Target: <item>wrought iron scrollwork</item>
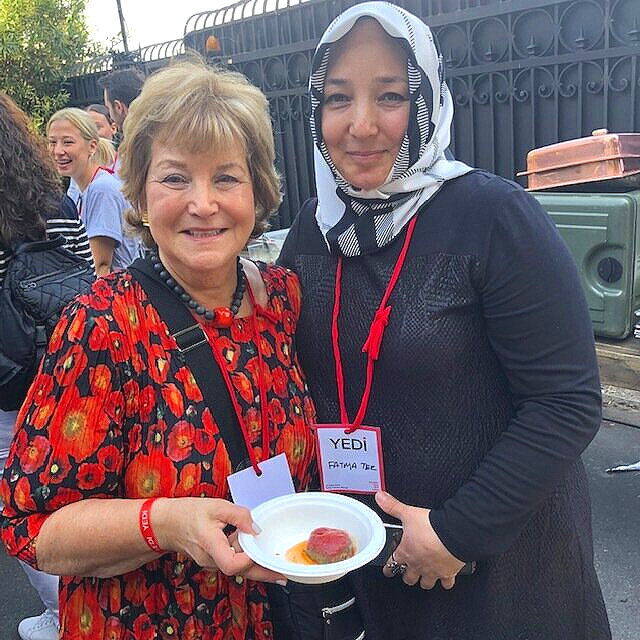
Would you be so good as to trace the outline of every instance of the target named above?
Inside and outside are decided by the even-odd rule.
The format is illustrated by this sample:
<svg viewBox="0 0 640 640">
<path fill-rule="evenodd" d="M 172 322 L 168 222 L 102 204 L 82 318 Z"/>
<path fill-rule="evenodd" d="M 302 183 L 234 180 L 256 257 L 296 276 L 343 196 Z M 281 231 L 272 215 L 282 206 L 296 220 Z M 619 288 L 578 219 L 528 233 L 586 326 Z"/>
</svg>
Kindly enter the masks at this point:
<svg viewBox="0 0 640 640">
<path fill-rule="evenodd" d="M 505 58 L 509 50 L 509 45 L 510 39 L 507 27 L 501 19 L 497 18 L 486 18 L 478 21 L 474 26 L 471 33 L 471 51 L 473 60 L 478 64 L 483 64 L 499 62 Z"/>
<path fill-rule="evenodd" d="M 520 12 L 514 19 L 512 30 L 514 51 L 517 56 L 523 58 L 546 55 L 553 50 L 555 27 L 552 13 L 547 8 Z"/>
<path fill-rule="evenodd" d="M 468 57 L 469 53 L 467 33 L 458 25 L 453 25 L 448 25 L 435 31 L 435 36 L 436 42 L 445 62 L 446 68 L 450 69 L 460 67 L 468 64 Z"/>
<path fill-rule="evenodd" d="M 612 3 L 610 16 L 611 31 L 612 35 L 620 44 L 629 45 L 640 45 L 640 3 L 636 0 L 617 0 Z"/>
<path fill-rule="evenodd" d="M 511 94 L 516 102 L 522 104 L 529 102 L 536 98 L 548 99 L 560 93 L 560 87 L 554 76 L 547 68 L 541 67 L 533 67 L 531 68 L 522 70 L 515 75 L 511 89 Z"/>
<path fill-rule="evenodd" d="M 489 74 L 483 74 L 476 77 L 473 82 L 473 98 L 474 102 L 480 105 L 495 104 L 502 104 L 507 102 L 513 93 L 509 79 L 506 74 L 498 72 Z"/>
<path fill-rule="evenodd" d="M 264 64 L 264 90 L 269 91 L 279 90 L 285 88 L 287 83 L 287 77 L 285 63 L 280 56 L 274 56 L 268 58 Z"/>
<path fill-rule="evenodd" d="M 290 99 L 289 97 L 277 97 L 275 100 L 275 112 L 277 115 L 278 120 L 283 121 L 281 120 L 288 121 L 292 119 L 292 111 Z"/>
<path fill-rule="evenodd" d="M 448 85 L 454 101 L 454 104 L 461 107 L 468 105 L 471 99 L 471 92 L 467 80 L 459 76 L 457 76 L 448 80 Z"/>
<path fill-rule="evenodd" d="M 561 85 L 565 85 L 573 88 L 572 95 L 577 91 L 585 91 L 593 95 L 599 94 L 603 91 L 604 85 L 604 70 L 602 64 L 594 61 L 584 61 L 582 62 L 572 63 L 564 67 L 560 75 L 560 79 Z M 568 95 L 565 97 L 572 97 Z"/>
<path fill-rule="evenodd" d="M 579 88 L 578 82 L 573 80 L 573 64 L 568 67 L 564 67 L 560 74 L 558 87 L 559 95 L 564 98 L 571 98 L 577 95 Z"/>
<path fill-rule="evenodd" d="M 608 81 L 608 86 L 610 90 L 616 93 L 621 93 L 627 91 L 632 85 L 632 60 L 631 55 L 618 60 L 610 67 Z"/>
<path fill-rule="evenodd" d="M 307 53 L 295 53 L 287 60 L 287 75 L 289 86 L 293 88 L 300 87 L 304 87 L 307 85 L 310 71 L 310 61 Z"/>
<path fill-rule="evenodd" d="M 602 5 L 591 0 L 579 0 L 569 4 L 561 14 L 559 28 L 559 39 L 563 47 L 568 51 L 591 50 L 601 45 L 604 32 L 604 15 Z"/>
<path fill-rule="evenodd" d="M 264 84 L 264 78 L 262 68 L 260 61 L 253 60 L 241 65 L 239 69 L 243 74 L 247 76 L 252 83 L 257 87 L 261 88 Z"/>
</svg>

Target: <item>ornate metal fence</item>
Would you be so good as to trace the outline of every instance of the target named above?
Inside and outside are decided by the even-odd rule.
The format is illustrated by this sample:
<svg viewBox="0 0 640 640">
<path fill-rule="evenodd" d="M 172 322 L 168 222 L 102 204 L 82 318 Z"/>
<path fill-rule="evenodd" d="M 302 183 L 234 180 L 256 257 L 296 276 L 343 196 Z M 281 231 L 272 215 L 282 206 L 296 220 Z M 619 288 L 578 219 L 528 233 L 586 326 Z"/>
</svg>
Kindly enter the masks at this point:
<svg viewBox="0 0 640 640">
<path fill-rule="evenodd" d="M 562 140 L 588 135 L 593 129 L 605 127 L 614 131 L 640 131 L 640 0 L 400 0 L 396 2 L 422 18 L 433 30 L 446 63 L 448 81 L 456 107 L 451 147 L 458 158 L 511 179 L 525 167 L 526 153 L 533 148 Z M 210 50 L 217 48 L 210 62 L 235 67 L 265 91 L 271 103 L 279 165 L 285 181 L 285 198 L 274 227 L 287 226 L 302 202 L 313 193 L 312 148 L 307 123 L 308 109 L 306 86 L 312 52 L 321 33 L 335 16 L 356 2 L 348 0 L 249 0 L 215 11 L 195 15 L 186 24 L 183 46 L 206 54 L 208 38 Z M 164 64 L 163 58 L 142 63 L 147 68 Z"/>
</svg>

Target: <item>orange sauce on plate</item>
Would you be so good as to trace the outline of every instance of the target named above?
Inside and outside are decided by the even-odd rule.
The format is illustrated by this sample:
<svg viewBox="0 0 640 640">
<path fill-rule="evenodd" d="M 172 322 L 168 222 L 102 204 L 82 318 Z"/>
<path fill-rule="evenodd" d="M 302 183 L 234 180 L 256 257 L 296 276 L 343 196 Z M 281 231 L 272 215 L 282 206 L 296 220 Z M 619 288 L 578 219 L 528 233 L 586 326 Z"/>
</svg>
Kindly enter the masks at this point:
<svg viewBox="0 0 640 640">
<path fill-rule="evenodd" d="M 294 545 L 286 551 L 285 556 L 286 560 L 293 563 L 308 565 L 315 565 L 319 564 L 315 562 L 307 555 L 306 550 L 307 541 L 306 539 Z"/>
</svg>

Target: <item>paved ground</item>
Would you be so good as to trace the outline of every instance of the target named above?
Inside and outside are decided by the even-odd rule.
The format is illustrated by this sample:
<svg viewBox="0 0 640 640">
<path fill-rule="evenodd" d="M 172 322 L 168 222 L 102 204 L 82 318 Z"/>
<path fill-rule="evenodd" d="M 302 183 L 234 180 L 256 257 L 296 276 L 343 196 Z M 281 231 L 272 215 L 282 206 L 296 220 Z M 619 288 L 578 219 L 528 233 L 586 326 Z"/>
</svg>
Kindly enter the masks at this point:
<svg viewBox="0 0 640 640">
<path fill-rule="evenodd" d="M 596 563 L 609 613 L 614 640 L 638 640 L 640 636 L 640 473 L 606 474 L 605 469 L 618 464 L 633 462 L 640 459 L 640 429 L 604 422 L 596 438 L 584 454 L 584 459 L 591 482 Z M 22 617 L 38 614 L 42 608 L 23 573 L 12 560 L 0 553 L 0 640 L 19 640 L 15 628 Z"/>
<path fill-rule="evenodd" d="M 583 458 L 589 474 L 593 509 L 593 523 L 596 564 L 611 623 L 613 640 L 638 640 L 640 636 L 640 472 L 606 474 L 606 468 L 640 460 L 640 429 L 604 422 L 595 440 L 584 453 Z"/>
</svg>

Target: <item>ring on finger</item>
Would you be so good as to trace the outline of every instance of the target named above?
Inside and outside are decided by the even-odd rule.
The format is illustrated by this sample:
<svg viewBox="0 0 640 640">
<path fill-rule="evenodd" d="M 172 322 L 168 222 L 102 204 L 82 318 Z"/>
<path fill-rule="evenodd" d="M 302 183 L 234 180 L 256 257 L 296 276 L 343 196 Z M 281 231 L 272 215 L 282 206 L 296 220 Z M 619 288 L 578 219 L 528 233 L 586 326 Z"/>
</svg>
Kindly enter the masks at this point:
<svg viewBox="0 0 640 640">
<path fill-rule="evenodd" d="M 391 577 L 395 577 L 399 575 L 403 575 L 407 570 L 408 567 L 406 563 L 398 563 L 392 553 L 392 555 L 390 560 L 386 566 L 390 571 Z"/>
</svg>

